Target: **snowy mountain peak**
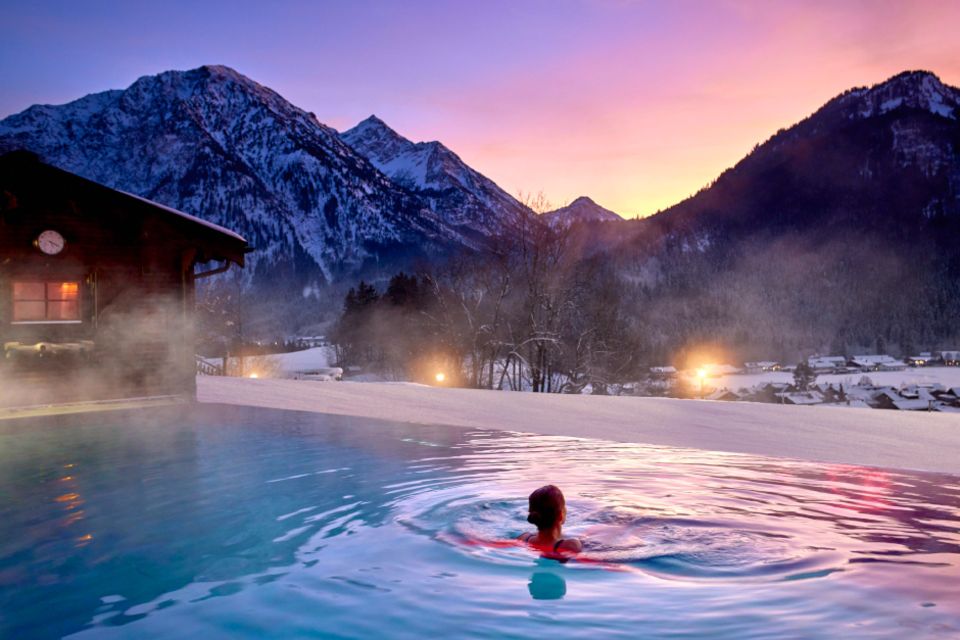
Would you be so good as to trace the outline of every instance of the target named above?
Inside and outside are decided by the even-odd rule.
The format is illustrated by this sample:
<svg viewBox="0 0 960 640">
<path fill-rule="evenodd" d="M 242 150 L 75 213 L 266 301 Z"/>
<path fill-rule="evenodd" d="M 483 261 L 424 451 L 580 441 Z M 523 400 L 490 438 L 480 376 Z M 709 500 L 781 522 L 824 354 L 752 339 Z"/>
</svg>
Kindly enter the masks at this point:
<svg viewBox="0 0 960 640">
<path fill-rule="evenodd" d="M 397 181 L 399 175 L 394 175 L 400 167 L 391 165 L 391 162 L 401 156 L 415 152 L 416 146 L 413 142 L 401 136 L 377 116 L 371 115 L 351 129 L 340 134 L 341 139 L 365 156 L 379 169 Z"/>
<path fill-rule="evenodd" d="M 859 88 L 849 91 L 827 105 L 827 108 L 838 108 L 844 110 L 849 118 L 865 118 L 885 114 L 896 109 L 903 108 L 921 110 L 949 119 L 957 119 L 960 112 L 960 91 L 943 83 L 934 73 L 927 71 L 905 71 L 869 88 Z"/>
<path fill-rule="evenodd" d="M 369 117 L 359 123 L 354 128 L 354 130 L 369 131 L 381 131 L 399 137 L 399 135 L 380 118 L 372 113 Z"/>
<path fill-rule="evenodd" d="M 205 71 L 213 77 L 245 83 L 254 83 L 248 77 L 225 65 L 214 64 L 212 65 L 203 65 L 197 69 Z"/>
<path fill-rule="evenodd" d="M 623 221 L 621 216 L 597 204 L 590 198 L 586 196 L 580 196 L 568 205 L 542 215 L 551 226 L 558 226 L 567 227 L 575 223 L 594 222 Z"/>
<path fill-rule="evenodd" d="M 223 87 L 233 87 L 255 93 L 273 93 L 252 80 L 230 68 L 222 65 L 207 65 L 189 70 L 172 70 L 153 75 L 139 77 L 124 93 L 135 92 L 139 90 L 152 90 L 158 86 L 162 86 L 165 90 L 175 92 L 182 97 L 188 97 L 223 89 Z"/>
<path fill-rule="evenodd" d="M 354 127 L 342 133 L 340 138 L 395 182 L 428 199 L 446 223 L 470 229 L 483 235 L 493 235 L 503 230 L 504 224 L 514 220 L 523 210 L 523 206 L 487 178 L 467 165 L 459 156 L 437 141 L 415 143 L 400 135 L 377 116 L 372 115 Z"/>
<path fill-rule="evenodd" d="M 222 65 L 141 77 L 125 90 L 94 94 L 65 105 L 34 107 L 0 121 L 0 152 L 22 148 L 36 152 L 45 161 L 111 187 L 137 194 L 227 227 L 245 235 L 256 249 L 244 274 L 297 285 L 323 281 L 377 266 L 390 269 L 391 262 L 476 241 L 442 223 L 428 203 L 395 184 L 339 138 L 339 134 L 273 91 Z"/>
</svg>

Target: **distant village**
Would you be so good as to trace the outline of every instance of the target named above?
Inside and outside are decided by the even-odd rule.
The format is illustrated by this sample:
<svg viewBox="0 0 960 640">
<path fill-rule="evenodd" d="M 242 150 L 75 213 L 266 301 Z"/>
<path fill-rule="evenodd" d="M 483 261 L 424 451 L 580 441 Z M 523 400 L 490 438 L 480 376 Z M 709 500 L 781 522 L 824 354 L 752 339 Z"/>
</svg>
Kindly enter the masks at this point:
<svg viewBox="0 0 960 640">
<path fill-rule="evenodd" d="M 708 365 L 692 370 L 680 371 L 672 366 L 650 367 L 648 378 L 634 389 L 624 390 L 639 395 L 662 395 L 700 398 L 721 401 L 742 401 L 797 405 L 821 405 L 915 411 L 960 412 L 960 381 L 953 385 L 934 382 L 909 383 L 897 386 L 873 383 L 870 373 L 905 371 L 909 369 L 944 367 L 960 367 L 960 349 L 919 353 L 901 360 L 885 354 L 844 356 L 812 356 L 794 366 L 772 361 L 746 362 L 741 366 L 726 364 Z M 764 381 L 750 385 L 746 376 L 777 372 L 793 374 L 793 382 Z M 851 376 L 848 383 L 837 382 L 835 376 Z M 745 384 L 741 387 L 735 384 L 737 375 L 743 375 Z M 831 382 L 817 381 L 819 376 L 832 376 Z"/>
</svg>

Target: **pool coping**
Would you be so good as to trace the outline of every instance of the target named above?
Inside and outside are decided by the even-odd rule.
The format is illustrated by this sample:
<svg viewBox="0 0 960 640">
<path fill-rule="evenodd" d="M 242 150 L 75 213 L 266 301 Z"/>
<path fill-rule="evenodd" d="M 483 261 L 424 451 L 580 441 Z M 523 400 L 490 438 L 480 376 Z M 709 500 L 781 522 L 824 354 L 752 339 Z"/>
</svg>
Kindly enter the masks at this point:
<svg viewBox="0 0 960 640">
<path fill-rule="evenodd" d="M 151 396 L 65 403 L 30 405 L 14 407 L 0 407 L 0 421 L 27 418 L 88 413 L 93 412 L 139 409 L 192 403 L 194 399 L 176 395 L 166 395 L 162 396 Z"/>
</svg>

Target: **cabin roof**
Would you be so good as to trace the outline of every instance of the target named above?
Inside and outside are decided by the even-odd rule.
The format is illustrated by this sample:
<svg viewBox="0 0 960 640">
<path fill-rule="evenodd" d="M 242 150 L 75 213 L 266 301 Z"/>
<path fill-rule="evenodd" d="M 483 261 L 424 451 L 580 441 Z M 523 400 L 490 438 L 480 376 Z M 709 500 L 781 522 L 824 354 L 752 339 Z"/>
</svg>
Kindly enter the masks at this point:
<svg viewBox="0 0 960 640">
<path fill-rule="evenodd" d="M 117 190 L 118 193 L 133 198 L 163 211 L 179 217 L 190 222 L 200 225 L 221 233 L 228 235 L 237 240 L 246 243 L 246 240 L 238 234 L 226 228 L 186 213 L 125 191 Z"/>
<path fill-rule="evenodd" d="M 200 250 L 196 262 L 221 261 L 231 262 L 243 267 L 245 254 L 251 250 L 246 240 L 238 234 L 228 229 L 186 213 L 133 194 L 114 189 L 43 162 L 30 151 L 14 151 L 0 156 L 0 166 L 3 178 L 1 187 L 7 188 L 7 184 L 14 188 L 23 187 L 48 198 L 52 192 L 59 196 L 58 188 L 51 188 L 50 183 L 57 183 L 71 199 L 88 197 L 92 200 L 109 201 L 129 209 L 131 213 L 151 213 L 167 221 Z"/>
</svg>

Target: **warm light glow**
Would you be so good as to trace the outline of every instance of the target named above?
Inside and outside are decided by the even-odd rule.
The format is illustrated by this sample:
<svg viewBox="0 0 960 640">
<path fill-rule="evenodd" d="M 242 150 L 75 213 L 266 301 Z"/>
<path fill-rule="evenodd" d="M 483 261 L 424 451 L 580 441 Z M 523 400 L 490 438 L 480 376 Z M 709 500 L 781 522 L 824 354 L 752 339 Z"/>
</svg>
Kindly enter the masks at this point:
<svg viewBox="0 0 960 640">
<path fill-rule="evenodd" d="M 250 373 L 248 377 L 252 379 L 256 379 L 259 377 L 257 373 Z"/>
<path fill-rule="evenodd" d="M 707 376 L 707 372 L 706 368 L 701 367 L 696 370 L 696 375 L 701 381 Z"/>
<path fill-rule="evenodd" d="M 436 374 L 435 378 L 437 383 L 443 383 L 445 380 L 445 374 L 441 372 Z"/>
<path fill-rule="evenodd" d="M 878 469 L 845 465 L 833 465 L 827 472 L 831 491 L 842 498 L 832 506 L 864 513 L 881 511 L 889 508 L 893 482 L 888 472 Z"/>
</svg>

